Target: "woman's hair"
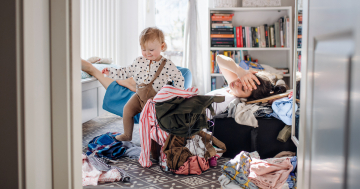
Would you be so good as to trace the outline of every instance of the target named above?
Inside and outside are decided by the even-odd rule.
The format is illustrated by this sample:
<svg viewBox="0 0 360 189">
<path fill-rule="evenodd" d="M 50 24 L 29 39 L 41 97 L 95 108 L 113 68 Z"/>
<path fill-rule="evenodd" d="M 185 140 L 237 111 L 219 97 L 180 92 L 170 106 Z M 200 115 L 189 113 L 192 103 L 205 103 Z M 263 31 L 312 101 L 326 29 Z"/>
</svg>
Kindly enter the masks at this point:
<svg viewBox="0 0 360 189">
<path fill-rule="evenodd" d="M 280 84 L 274 85 L 275 82 L 271 79 L 271 75 L 269 73 L 265 72 L 259 72 L 254 75 L 258 78 L 258 79 L 260 83 L 260 85 L 259 85 L 255 82 L 257 89 L 253 90 L 251 94 L 247 99 L 249 101 L 265 98 L 270 96 L 283 93 L 287 91 L 287 86 L 284 84 Z"/>
<path fill-rule="evenodd" d="M 165 46 L 162 50 L 163 52 L 166 51 L 167 47 L 167 44 L 166 44 L 163 32 L 159 29 L 155 27 L 147 27 L 149 28 L 145 28 L 141 33 L 139 37 L 139 39 L 141 47 L 145 47 L 143 46 L 147 43 L 145 42 L 157 40 L 161 43 L 160 44 L 164 43 L 165 45 Z"/>
</svg>

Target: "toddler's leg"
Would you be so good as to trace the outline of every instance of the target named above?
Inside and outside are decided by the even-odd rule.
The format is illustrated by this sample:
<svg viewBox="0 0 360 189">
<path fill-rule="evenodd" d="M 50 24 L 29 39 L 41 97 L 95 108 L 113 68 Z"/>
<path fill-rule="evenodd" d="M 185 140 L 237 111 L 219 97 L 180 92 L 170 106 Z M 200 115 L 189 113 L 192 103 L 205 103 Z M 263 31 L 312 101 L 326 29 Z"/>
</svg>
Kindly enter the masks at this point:
<svg viewBox="0 0 360 189">
<path fill-rule="evenodd" d="M 126 104 L 124 107 L 123 120 L 124 130 L 124 134 L 123 134 L 116 136 L 116 139 L 120 141 L 130 141 L 132 140 L 132 136 L 134 124 L 134 116 L 141 112 L 142 110 L 140 103 L 139 98 L 137 94 L 134 94 Z"/>
</svg>

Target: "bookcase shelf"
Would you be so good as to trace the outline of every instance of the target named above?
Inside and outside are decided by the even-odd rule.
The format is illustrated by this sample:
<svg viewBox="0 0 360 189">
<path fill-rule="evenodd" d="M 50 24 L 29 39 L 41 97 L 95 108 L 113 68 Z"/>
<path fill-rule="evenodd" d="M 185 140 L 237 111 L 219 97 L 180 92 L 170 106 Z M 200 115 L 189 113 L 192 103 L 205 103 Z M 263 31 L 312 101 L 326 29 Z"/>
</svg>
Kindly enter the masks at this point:
<svg viewBox="0 0 360 189">
<path fill-rule="evenodd" d="M 293 30 L 293 21 L 292 6 L 284 6 L 282 7 L 244 7 L 222 8 L 209 8 L 208 25 L 210 29 L 208 34 L 209 44 L 209 58 L 212 50 L 213 51 L 233 51 L 231 52 L 240 51 L 242 55 L 247 54 L 253 58 L 258 60 L 259 64 L 266 64 L 273 67 L 278 68 L 288 68 L 289 73 L 283 75 L 285 81 L 290 88 L 292 88 L 292 82 L 293 48 L 293 37 L 294 39 Z M 285 16 L 289 18 L 290 23 L 289 40 L 288 46 L 284 47 L 268 47 L 264 48 L 254 47 L 211 47 L 211 22 L 212 24 L 211 15 L 215 13 L 226 14 L 234 14 L 232 18 L 232 25 L 235 27 L 240 26 L 245 26 L 256 27 L 261 26 L 265 24 L 270 25 L 274 24 L 280 18 Z M 207 73 L 210 78 L 217 78 L 221 78 L 222 74 L 216 73 Z M 212 81 L 211 79 L 210 80 L 208 89 L 210 90 Z"/>
</svg>

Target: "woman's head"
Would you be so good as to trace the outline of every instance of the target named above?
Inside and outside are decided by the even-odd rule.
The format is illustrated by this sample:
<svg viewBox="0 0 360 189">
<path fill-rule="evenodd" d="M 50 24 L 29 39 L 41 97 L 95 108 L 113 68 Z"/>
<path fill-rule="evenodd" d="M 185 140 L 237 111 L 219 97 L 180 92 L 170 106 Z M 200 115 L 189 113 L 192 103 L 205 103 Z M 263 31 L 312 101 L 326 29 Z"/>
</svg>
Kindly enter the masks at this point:
<svg viewBox="0 0 360 189">
<path fill-rule="evenodd" d="M 167 47 L 164 36 L 163 32 L 159 29 L 155 27 L 148 27 L 142 31 L 139 38 L 140 44 L 142 51 L 142 55 L 146 58 L 150 60 L 156 60 L 156 61 L 160 59 L 160 53 L 165 51 Z"/>
<path fill-rule="evenodd" d="M 231 82 L 229 86 L 234 95 L 238 97 L 246 98 L 249 100 L 248 101 L 260 99 L 268 97 L 274 95 L 286 92 L 286 90 L 287 90 L 285 85 L 274 85 L 274 83 L 272 79 L 270 74 L 266 72 L 259 72 L 254 75 L 259 79 L 260 85 L 259 85 L 255 82 L 257 89 L 256 89 L 252 91 L 248 90 L 245 89 L 239 79 L 232 82 Z"/>
</svg>

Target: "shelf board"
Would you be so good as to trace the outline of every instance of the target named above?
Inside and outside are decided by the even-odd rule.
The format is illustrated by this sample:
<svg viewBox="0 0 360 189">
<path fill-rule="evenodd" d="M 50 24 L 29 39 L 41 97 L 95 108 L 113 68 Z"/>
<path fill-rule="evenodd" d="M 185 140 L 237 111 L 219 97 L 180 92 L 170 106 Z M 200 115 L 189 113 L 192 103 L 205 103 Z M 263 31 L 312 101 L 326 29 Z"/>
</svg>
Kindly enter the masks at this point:
<svg viewBox="0 0 360 189">
<path fill-rule="evenodd" d="M 297 48 L 297 51 L 301 51 L 302 49 L 301 48 Z"/>
<path fill-rule="evenodd" d="M 290 74 L 283 74 L 284 77 L 290 77 Z"/>
<path fill-rule="evenodd" d="M 247 48 L 239 47 L 241 48 L 229 47 L 210 47 L 210 50 L 240 50 L 257 51 L 276 51 L 287 50 L 291 50 L 291 48 L 283 47 L 285 48 L 280 47 L 276 48 L 276 47 L 258 48 Z"/>
<path fill-rule="evenodd" d="M 223 74 L 219 73 L 212 73 L 209 75 L 214 76 L 223 76 Z"/>
<path fill-rule="evenodd" d="M 212 11 L 231 11 L 235 12 L 246 11 L 274 11 L 283 10 L 287 10 L 291 9 L 291 6 L 284 6 L 280 7 L 236 7 L 218 8 L 209 8 L 210 13 Z"/>
</svg>

